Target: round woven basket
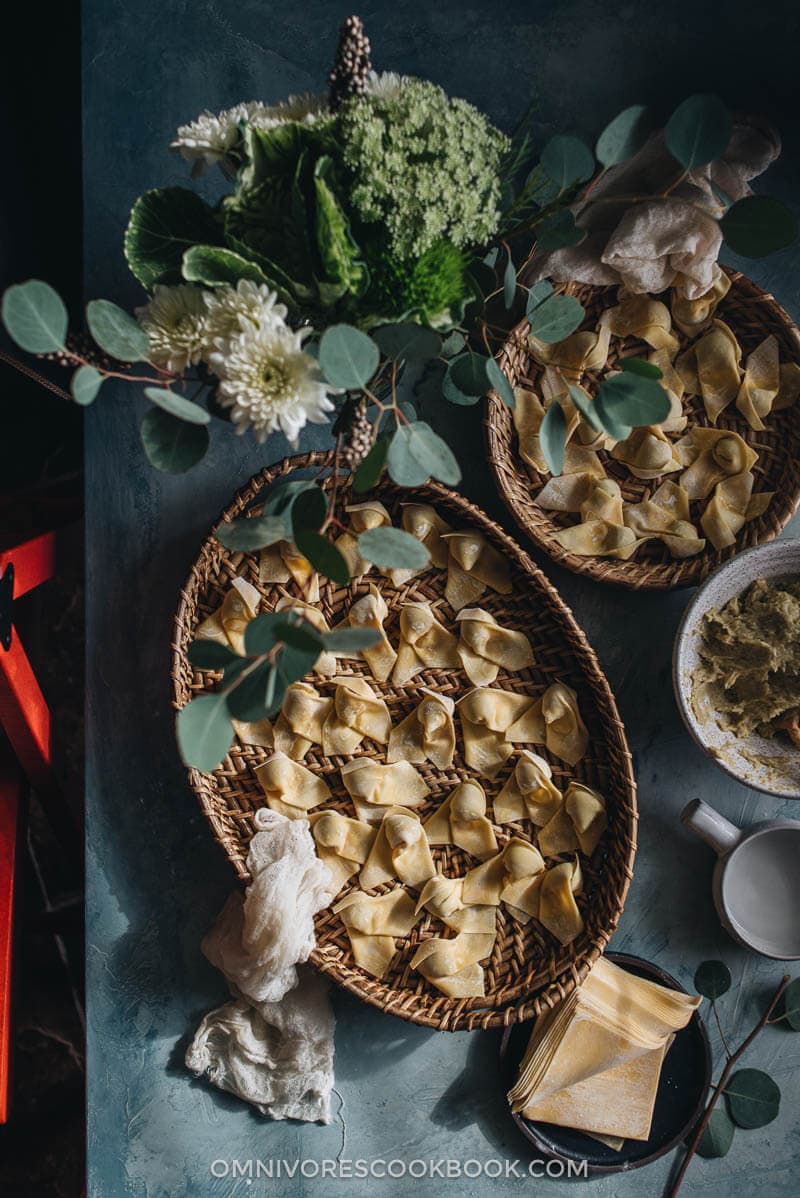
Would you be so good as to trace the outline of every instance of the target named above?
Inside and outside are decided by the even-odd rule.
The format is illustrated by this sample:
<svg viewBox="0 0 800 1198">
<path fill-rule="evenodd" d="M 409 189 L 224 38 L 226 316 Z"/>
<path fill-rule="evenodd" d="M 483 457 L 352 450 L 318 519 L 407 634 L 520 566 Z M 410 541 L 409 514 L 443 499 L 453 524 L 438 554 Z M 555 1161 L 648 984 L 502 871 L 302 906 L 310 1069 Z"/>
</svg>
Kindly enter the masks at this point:
<svg viewBox="0 0 800 1198">
<path fill-rule="evenodd" d="M 555 538 L 559 530 L 574 522 L 574 516 L 540 509 L 535 500 L 547 477 L 528 465 L 520 456 L 511 411 L 493 394 L 488 399 L 484 424 L 488 457 L 502 499 L 521 530 L 552 559 L 574 572 L 632 589 L 665 590 L 698 584 L 716 567 L 740 551 L 776 537 L 794 514 L 800 502 L 800 404 L 771 415 L 763 432 L 754 432 L 735 408 L 728 408 L 717 421 L 717 427 L 735 431 L 758 452 L 754 491 L 775 491 L 775 495 L 763 515 L 746 523 L 733 546 L 717 552 L 709 542 L 702 554 L 682 560 L 673 559 L 661 542 L 647 542 L 630 560 L 579 556 L 565 550 Z M 732 286 L 715 313 L 732 328 L 746 356 L 769 334 L 776 335 L 782 361 L 800 362 L 800 331 L 775 299 L 742 274 L 728 270 Z M 512 385 L 537 390 L 543 369 L 531 358 L 527 343 L 528 323 L 526 319 L 515 327 L 497 359 Z M 597 287 L 584 284 L 570 284 L 558 289 L 579 298 L 586 312 L 585 328 L 593 328 L 602 311 L 616 303 L 617 286 Z M 636 503 L 649 497 L 663 479 L 638 480 L 605 452 L 600 454 L 608 475 L 619 481 L 625 501 Z M 650 346 L 633 338 L 613 338 L 606 368 L 613 368 L 620 357 L 646 357 Z M 709 424 L 701 399 L 683 400 L 690 426 Z M 604 372 L 584 375 L 581 383 L 593 395 Z M 692 504 L 692 519 L 697 523 L 703 505 Z M 675 327 L 683 350 L 690 340 Z"/>
<path fill-rule="evenodd" d="M 480 601 L 503 624 L 526 631 L 534 650 L 537 665 L 520 673 L 500 675 L 494 686 L 536 695 L 557 678 L 575 689 L 592 740 L 586 757 L 569 772 L 557 758 L 551 761 L 556 782 L 563 786 L 569 776 L 581 779 L 602 792 L 607 801 L 608 829 L 591 861 L 582 859 L 586 887 L 579 901 L 586 926 L 580 937 L 565 949 L 533 920 L 525 927 L 500 910 L 494 953 L 485 968 L 487 997 L 457 1000 L 444 996 L 409 966 L 414 947 L 421 939 L 449 933 L 434 917 L 426 916 L 399 946 L 387 976 L 379 981 L 355 966 L 346 932 L 339 916 L 327 909 L 316 917 L 317 945 L 310 960 L 338 984 L 383 1010 L 424 1025 L 449 1030 L 506 1025 L 536 1015 L 563 997 L 582 979 L 606 945 L 618 921 L 628 889 L 635 851 L 637 812 L 630 754 L 613 696 L 591 648 L 557 593 L 521 549 L 480 511 L 457 494 L 437 485 L 402 490 L 387 483 L 374 491 L 398 524 L 400 502 L 431 502 L 452 527 L 479 529 L 510 563 L 514 591 L 506 597 L 489 591 Z M 259 584 L 257 555 L 228 552 L 212 534 L 203 545 L 181 594 L 175 623 L 172 673 L 176 708 L 212 685 L 214 676 L 193 670 L 186 653 L 199 622 L 218 607 L 233 577 L 244 576 L 262 591 L 262 610 L 270 610 L 287 591 L 283 586 Z M 210 774 L 191 769 L 188 776 L 215 836 L 241 879 L 247 881 L 247 846 L 255 831 L 254 814 L 266 802 L 252 770 L 268 756 L 265 750 L 236 742 L 223 764 Z M 445 570 L 430 569 L 399 588 L 373 574 L 345 589 L 321 579 L 320 607 L 332 627 L 340 621 L 371 579 L 378 583 L 391 612 L 384 627 L 396 645 L 398 610 L 409 601 L 429 602 L 444 625 L 455 628 L 454 615 L 444 598 Z M 462 671 L 427 669 L 402 688 L 376 682 L 361 662 L 339 659 L 340 673 L 363 673 L 387 703 L 394 725 L 418 704 L 421 685 L 458 699 L 470 686 Z M 222 515 L 222 522 L 259 510 L 259 501 L 272 481 L 300 468 L 312 469 L 330 486 L 332 454 L 314 453 L 289 459 L 253 478 Z M 459 782 L 475 775 L 464 765 L 459 724 L 456 719 L 458 743 L 453 767 L 442 772 L 429 764 L 418 767 L 432 793 L 419 813 L 424 819 Z M 338 771 L 347 758 L 327 758 L 317 745 L 306 756 L 304 764 L 324 777 L 332 792 L 330 807 L 353 814 Z M 457 877 L 477 862 L 451 845 L 433 850 L 440 870 Z M 501 846 L 512 834 L 529 839 L 526 822 L 495 829 Z M 481 781 L 491 801 L 513 769 L 513 759 L 494 782 Z M 383 749 L 366 740 L 356 753 L 383 758 Z M 347 485 L 340 480 L 337 510 L 346 520 Z M 332 684 L 315 676 L 315 685 L 325 693 Z"/>
</svg>

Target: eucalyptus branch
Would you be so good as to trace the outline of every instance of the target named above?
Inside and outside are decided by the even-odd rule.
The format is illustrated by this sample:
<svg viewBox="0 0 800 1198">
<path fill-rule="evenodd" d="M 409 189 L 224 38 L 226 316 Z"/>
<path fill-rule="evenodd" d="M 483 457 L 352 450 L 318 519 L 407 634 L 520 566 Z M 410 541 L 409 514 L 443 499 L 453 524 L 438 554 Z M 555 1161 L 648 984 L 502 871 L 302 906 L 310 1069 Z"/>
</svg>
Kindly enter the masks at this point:
<svg viewBox="0 0 800 1198">
<path fill-rule="evenodd" d="M 698 1146 L 707 1127 L 712 1113 L 731 1076 L 734 1066 L 767 1024 L 790 982 L 789 975 L 784 975 L 769 1005 L 749 1034 L 736 1050 L 729 1056 L 718 1082 L 714 1088 L 711 1098 L 698 1125 L 677 1175 L 667 1194 L 667 1198 L 675 1198 L 679 1190 L 691 1161 L 697 1150 Z"/>
</svg>

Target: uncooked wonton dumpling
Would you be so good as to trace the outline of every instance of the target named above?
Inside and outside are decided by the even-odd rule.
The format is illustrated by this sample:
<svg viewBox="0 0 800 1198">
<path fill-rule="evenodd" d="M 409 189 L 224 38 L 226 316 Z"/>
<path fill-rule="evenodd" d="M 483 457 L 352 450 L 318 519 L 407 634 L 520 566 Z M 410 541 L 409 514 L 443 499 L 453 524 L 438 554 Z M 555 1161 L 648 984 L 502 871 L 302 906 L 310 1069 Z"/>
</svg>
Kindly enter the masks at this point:
<svg viewBox="0 0 800 1198">
<path fill-rule="evenodd" d="M 455 732 L 453 719 L 454 701 L 448 696 L 441 695 L 424 687 L 419 692 L 424 696 L 416 708 L 399 724 L 392 728 L 386 758 L 389 763 L 402 760 L 419 765 L 429 759 L 438 769 L 447 769 L 452 765 L 455 749 Z"/>
<path fill-rule="evenodd" d="M 534 656 L 529 640 L 523 632 L 501 626 L 490 613 L 480 608 L 464 608 L 458 614 L 460 637 L 457 652 L 468 678 L 476 686 L 490 686 L 496 679 L 500 668 L 510 672 L 515 672 L 534 665 Z"/>
</svg>

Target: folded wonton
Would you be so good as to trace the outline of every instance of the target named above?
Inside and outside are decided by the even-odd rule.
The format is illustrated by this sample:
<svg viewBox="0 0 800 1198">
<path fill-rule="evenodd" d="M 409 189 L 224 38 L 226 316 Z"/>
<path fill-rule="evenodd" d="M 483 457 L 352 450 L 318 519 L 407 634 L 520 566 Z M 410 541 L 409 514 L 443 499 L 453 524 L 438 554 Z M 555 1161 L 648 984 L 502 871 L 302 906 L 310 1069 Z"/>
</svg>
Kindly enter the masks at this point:
<svg viewBox="0 0 800 1198">
<path fill-rule="evenodd" d="M 386 808 L 395 806 L 418 807 L 429 793 L 429 788 L 413 766 L 404 761 L 388 764 L 380 764 L 368 757 L 359 757 L 344 764 L 341 768 L 341 780 L 353 801 L 358 818 L 370 823 L 381 822 Z"/>
<path fill-rule="evenodd" d="M 313 686 L 304 682 L 297 682 L 290 685 L 287 689 L 280 714 L 274 726 L 274 748 L 299 762 L 305 756 L 312 744 L 322 744 L 324 723 L 333 708 L 333 700 L 320 694 Z"/>
<path fill-rule="evenodd" d="M 574 896 L 582 890 L 582 876 L 577 857 L 574 862 L 564 862 L 546 870 L 542 877 L 539 893 L 539 908 L 537 916 L 540 923 L 563 945 L 571 944 L 583 930 L 584 922 Z"/>
<path fill-rule="evenodd" d="M 275 612 L 289 611 L 295 612 L 310 623 L 318 632 L 325 633 L 330 632 L 330 628 L 322 611 L 319 607 L 295 598 L 284 596 L 275 605 Z M 324 651 L 319 656 L 314 667 L 314 672 L 324 677 L 331 677 L 337 673 L 337 662 L 335 653 Z"/>
<path fill-rule="evenodd" d="M 591 519 L 558 531 L 554 537 L 565 550 L 578 556 L 604 556 L 624 560 L 629 559 L 638 547 L 636 538 L 632 531 L 624 526 L 599 519 Z"/>
<path fill-rule="evenodd" d="M 368 665 L 375 679 L 383 683 L 389 677 L 397 659 L 397 654 L 389 641 L 384 629 L 384 623 L 388 615 L 388 608 L 382 596 L 374 586 L 370 584 L 368 594 L 357 600 L 349 609 L 345 623 L 351 627 L 373 629 L 380 637 L 379 641 L 369 648 L 361 650 L 361 655 Z"/>
<path fill-rule="evenodd" d="M 309 821 L 316 844 L 317 854 L 329 869 L 333 880 L 333 895 L 338 894 L 342 887 L 367 859 L 376 835 L 376 828 L 359 820 L 348 817 L 334 810 L 326 810 L 309 815 Z"/>
<path fill-rule="evenodd" d="M 488 686 L 495 682 L 500 668 L 510 672 L 515 672 L 534 665 L 534 655 L 529 641 L 525 633 L 501 626 L 490 613 L 480 608 L 464 608 L 457 614 L 460 636 L 457 652 L 469 680 L 476 686 Z"/>
<path fill-rule="evenodd" d="M 428 760 L 440 769 L 447 769 L 452 765 L 455 749 L 454 702 L 450 697 L 441 695 L 423 687 L 419 690 L 424 696 L 416 708 L 399 724 L 393 728 L 390 735 L 386 759 L 390 763 L 402 760 L 415 764 L 420 764 Z"/>
<path fill-rule="evenodd" d="M 600 794 L 584 784 L 571 780 L 563 797 L 563 801 L 545 825 L 540 830 L 536 841 L 544 857 L 552 857 L 580 849 L 587 857 L 593 854 L 607 825 L 605 801 Z"/>
<path fill-rule="evenodd" d="M 685 558 L 701 552 L 705 546 L 705 541 L 699 537 L 696 528 L 690 521 L 689 500 L 683 487 L 668 479 L 661 484 L 649 499 L 642 500 L 639 504 L 625 504 L 624 515 L 625 524 L 634 531 L 639 545 L 650 539 L 656 539 L 664 542 L 674 558 Z"/>
<path fill-rule="evenodd" d="M 764 431 L 764 419 L 771 411 L 780 388 L 779 346 L 775 335 L 768 335 L 748 356 L 745 363 L 745 371 L 736 399 L 736 406 L 753 430 Z"/>
<path fill-rule="evenodd" d="M 610 329 L 608 324 L 601 324 L 597 331 L 579 331 L 556 343 L 543 343 L 531 334 L 528 340 L 532 358 L 541 365 L 557 367 L 569 381 L 578 381 L 583 373 L 598 371 L 605 366 L 608 356 L 610 340 Z"/>
<path fill-rule="evenodd" d="M 694 426 L 675 446 L 675 451 L 685 468 L 681 476 L 680 484 L 690 501 L 704 499 L 709 495 L 717 483 L 728 477 L 748 472 L 757 460 L 757 453 L 735 432 Z"/>
<path fill-rule="evenodd" d="M 345 509 L 350 518 L 350 527 L 336 539 L 335 545 L 347 561 L 351 577 L 359 577 L 372 570 L 372 564 L 361 557 L 358 551 L 358 536 L 364 531 L 385 526 L 391 526 L 392 522 L 391 517 L 384 504 L 376 500 L 348 505 Z"/>
<path fill-rule="evenodd" d="M 411 967 L 417 970 L 433 985 L 450 997 L 459 998 L 484 996 L 484 969 L 477 963 L 490 955 L 494 945 L 495 933 L 471 933 L 463 932 L 450 939 L 433 938 L 422 941 L 411 960 Z"/>
<path fill-rule="evenodd" d="M 671 295 L 671 306 L 672 318 L 676 326 L 691 339 L 706 329 L 711 322 L 719 302 L 723 299 L 730 289 L 731 281 L 728 275 L 720 271 L 715 282 L 710 289 L 697 299 L 689 300 L 674 289 Z"/>
<path fill-rule="evenodd" d="M 477 601 L 487 588 L 502 594 L 510 594 L 512 589 L 508 561 L 478 532 L 454 532 L 442 535 L 448 546 L 448 572 L 445 593 L 445 597 L 454 611 Z"/>
<path fill-rule="evenodd" d="M 561 792 L 552 780 L 552 770 L 547 760 L 523 748 L 512 773 L 495 799 L 493 803 L 495 820 L 499 825 L 528 818 L 537 826 L 545 825 L 562 803 Z"/>
<path fill-rule="evenodd" d="M 301 554 L 291 542 L 285 540 L 262 549 L 259 555 L 259 581 L 263 583 L 285 583 L 293 579 L 303 593 L 304 600 L 311 604 L 319 602 L 319 578 L 310 562 Z"/>
<path fill-rule="evenodd" d="M 278 751 L 255 769 L 255 775 L 266 796 L 268 807 L 289 818 L 305 818 L 310 809 L 330 799 L 330 791 L 323 779 L 298 762 L 291 759 L 285 753 Z"/>
<path fill-rule="evenodd" d="M 403 685 L 425 668 L 458 668 L 460 662 L 457 652 L 457 640 L 436 618 L 429 603 L 407 604 L 401 608 L 399 622 L 400 638 L 392 678 L 394 685 Z"/>
<path fill-rule="evenodd" d="M 545 743 L 545 727 L 541 709 L 541 700 L 503 690 L 488 688 L 474 688 L 456 703 L 461 720 L 466 764 L 483 777 L 494 778 L 511 754 L 515 743 Z"/>
<path fill-rule="evenodd" d="M 673 444 L 666 436 L 660 426 L 645 426 L 633 429 L 626 439 L 617 443 L 611 451 L 611 456 L 622 463 L 635 477 L 642 479 L 652 479 L 664 474 L 680 470 L 682 464 L 674 451 Z"/>
<path fill-rule="evenodd" d="M 586 753 L 589 742 L 589 735 L 580 715 L 575 691 L 562 683 L 553 683 L 544 693 L 541 700 L 541 711 L 545 727 L 545 743 L 548 750 L 571 765 L 575 765 Z"/>
<path fill-rule="evenodd" d="M 349 892 L 332 909 L 340 915 L 347 931 L 356 964 L 367 972 L 379 978 L 384 976 L 396 951 L 396 937 L 407 937 L 419 918 L 412 897 L 402 888 L 397 888 L 381 896 L 368 896 L 357 890 Z"/>
<path fill-rule="evenodd" d="M 702 396 L 709 420 L 715 424 L 718 417 L 736 398 L 739 391 L 741 376 L 740 362 L 741 352 L 737 339 L 727 324 L 714 318 L 709 329 L 691 347 L 678 357 L 676 367 L 683 380 L 687 393 Z"/>
<path fill-rule="evenodd" d="M 753 495 L 754 477 L 750 471 L 724 479 L 717 484 L 713 495 L 706 507 L 701 519 L 701 526 L 717 551 L 735 544 L 736 537 L 746 522 L 763 514 L 775 493 L 765 492 Z"/>
<path fill-rule="evenodd" d="M 503 893 L 509 884 L 525 879 L 531 879 L 545 868 L 542 856 L 535 846 L 515 836 L 509 840 L 502 851 L 481 864 L 468 871 L 464 878 L 462 892 L 463 901 L 472 904 L 498 906 L 502 900 Z"/>
<path fill-rule="evenodd" d="M 463 878 L 450 878 L 437 874 L 427 882 L 420 893 L 416 909 L 419 913 L 423 908 L 441 920 L 449 927 L 458 932 L 495 934 L 496 928 L 496 909 L 494 905 L 467 904 L 463 901 Z"/>
<path fill-rule="evenodd" d="M 482 788 L 475 782 L 463 782 L 457 786 L 423 825 L 429 843 L 433 845 L 454 844 L 474 856 L 484 859 L 497 852 L 497 843 L 492 825 L 486 814 L 486 797 Z"/>
<path fill-rule="evenodd" d="M 448 558 L 447 544 L 442 540 L 443 534 L 452 531 L 450 527 L 431 505 L 414 503 L 403 503 L 402 508 L 401 522 L 403 530 L 416 537 L 428 550 L 432 565 L 441 568 L 446 567 Z"/>
<path fill-rule="evenodd" d="M 332 707 L 322 727 L 322 749 L 327 756 L 338 755 L 345 756 L 353 754 L 365 736 L 380 744 L 388 743 L 391 727 L 391 718 L 385 702 L 375 694 L 365 679 L 359 676 L 346 677 L 340 676 L 333 679 L 336 688 Z"/>
<path fill-rule="evenodd" d="M 654 350 L 666 350 L 671 359 L 677 351 L 678 339 L 671 330 L 672 320 L 669 310 L 665 304 L 646 295 L 625 293 L 620 289 L 617 306 L 605 310 L 600 317 L 601 327 L 608 327 L 613 335 L 623 337 L 635 337 L 648 343 Z"/>
<path fill-rule="evenodd" d="M 359 875 L 359 883 L 363 890 L 369 890 L 395 878 L 417 889 L 421 888 L 436 872 L 426 835 L 416 813 L 401 806 L 393 806 L 386 809 L 366 861 Z"/>
<path fill-rule="evenodd" d="M 237 654 L 244 655 L 244 631 L 247 625 L 258 612 L 261 600 L 260 592 L 245 579 L 238 577 L 233 579 L 220 607 L 203 621 L 198 627 L 195 635 L 197 639 L 212 640 L 229 645 Z"/>
</svg>

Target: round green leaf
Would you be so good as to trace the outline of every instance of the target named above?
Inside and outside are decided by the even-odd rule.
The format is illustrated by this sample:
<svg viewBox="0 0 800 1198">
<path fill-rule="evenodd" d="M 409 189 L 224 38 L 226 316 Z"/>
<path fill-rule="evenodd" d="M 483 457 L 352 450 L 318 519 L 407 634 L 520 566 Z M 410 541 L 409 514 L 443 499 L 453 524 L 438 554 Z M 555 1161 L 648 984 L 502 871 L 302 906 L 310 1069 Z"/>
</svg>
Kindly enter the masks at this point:
<svg viewBox="0 0 800 1198">
<path fill-rule="evenodd" d="M 325 648 L 332 652 L 343 655 L 357 653 L 378 643 L 381 638 L 377 629 L 369 628 L 340 628 L 322 636 Z"/>
<path fill-rule="evenodd" d="M 145 414 L 140 426 L 140 434 L 148 460 L 156 469 L 169 473 L 184 473 L 202 459 L 209 445 L 209 435 L 205 426 L 188 423 L 155 406 Z"/>
<path fill-rule="evenodd" d="M 729 969 L 723 962 L 716 960 L 711 960 L 701 963 L 694 976 L 694 986 L 698 993 L 713 1001 L 720 997 L 730 989 L 731 983 L 731 975 Z"/>
<path fill-rule="evenodd" d="M 596 144 L 595 153 L 598 160 L 605 168 L 618 164 L 632 157 L 641 147 L 647 138 L 650 128 L 646 107 L 642 105 L 633 105 L 620 112 L 606 127 L 600 135 Z"/>
<path fill-rule="evenodd" d="M 426 361 L 437 356 L 442 349 L 442 340 L 439 334 L 425 326 L 411 322 L 385 325 L 373 331 L 372 336 L 386 359 Z"/>
<path fill-rule="evenodd" d="M 328 504 L 325 495 L 319 486 L 314 485 L 299 493 L 295 498 L 291 506 L 291 522 L 294 536 L 303 531 L 319 531 L 328 513 Z"/>
<path fill-rule="evenodd" d="M 263 612 L 256 616 L 246 624 L 244 635 L 244 647 L 248 656 L 258 656 L 268 653 L 276 643 L 276 626 L 281 622 L 282 614 L 274 612 Z"/>
<path fill-rule="evenodd" d="M 419 421 L 414 423 L 400 426 L 393 435 L 387 457 L 387 465 L 390 477 L 401 486 L 419 486 L 432 477 L 454 487 L 461 477 L 457 461 L 446 443 L 424 422 Z"/>
<path fill-rule="evenodd" d="M 90 405 L 96 397 L 103 382 L 103 377 L 97 369 L 89 365 L 83 365 L 78 368 L 72 376 L 70 383 L 70 392 L 77 403 L 83 406 Z"/>
<path fill-rule="evenodd" d="M 295 542 L 298 549 L 319 573 L 340 585 L 347 585 L 351 579 L 347 562 L 340 551 L 326 538 L 317 531 L 304 530 L 296 535 Z"/>
<path fill-rule="evenodd" d="M 282 516 L 263 516 L 247 517 L 221 524 L 215 532 L 216 538 L 227 548 L 233 551 L 252 551 L 270 546 L 286 538 L 287 534 L 286 523 Z"/>
<path fill-rule="evenodd" d="M 587 236 L 586 230 L 577 225 L 573 213 L 568 209 L 563 209 L 545 220 L 536 227 L 536 234 L 537 244 L 540 249 L 551 250 L 580 244 Z"/>
<path fill-rule="evenodd" d="M 132 315 L 113 302 L 100 299 L 90 301 L 86 310 L 88 327 L 92 337 L 99 347 L 112 357 L 124 362 L 147 361 L 149 354 L 149 340 L 147 334 Z"/>
<path fill-rule="evenodd" d="M 534 284 L 529 289 L 528 298 L 526 308 L 526 316 L 530 321 L 532 313 L 554 294 L 554 289 L 552 283 L 546 279 L 541 279 Z"/>
<path fill-rule="evenodd" d="M 783 1012 L 787 1023 L 790 1028 L 795 1031 L 800 1031 L 800 978 L 795 978 L 787 987 L 784 993 Z"/>
<path fill-rule="evenodd" d="M 367 384 L 376 372 L 380 359 L 380 351 L 375 341 L 361 330 L 346 324 L 332 325 L 323 333 L 319 348 L 319 365 L 326 379 L 332 386 L 346 390 L 359 389 Z"/>
<path fill-rule="evenodd" d="M 132 273 L 148 291 L 158 284 L 176 284 L 182 281 L 182 261 L 184 253 L 190 246 L 212 244 L 220 240 L 221 227 L 211 208 L 194 192 L 185 188 L 175 187 L 151 190 L 139 197 L 132 210 L 124 241 L 125 254 Z"/>
<path fill-rule="evenodd" d="M 602 426 L 595 410 L 594 404 L 577 385 L 568 384 L 568 390 L 573 403 L 585 420 L 594 428 L 598 431 L 602 431 Z"/>
<path fill-rule="evenodd" d="M 64 348 L 68 325 L 68 316 L 66 308 L 58 293 L 48 284 L 40 280 L 33 279 L 9 287 L 4 293 L 2 303 L 2 319 L 9 336 L 25 351 L 36 354 L 54 352 Z"/>
<path fill-rule="evenodd" d="M 766 196 L 749 196 L 734 203 L 721 219 L 719 223 L 726 242 L 734 252 L 750 258 L 759 258 L 781 249 L 792 243 L 797 237 L 797 219 L 795 214 L 781 202 Z"/>
<path fill-rule="evenodd" d="M 464 349 L 466 342 L 463 334 L 458 330 L 453 330 L 444 340 L 441 347 L 441 354 L 448 359 L 454 357 Z"/>
<path fill-rule="evenodd" d="M 742 1069 L 733 1074 L 725 1089 L 725 1093 L 730 1116 L 739 1127 L 753 1129 L 767 1125 L 775 1119 L 779 1112 L 781 1095 L 779 1087 L 767 1073 L 757 1069 Z"/>
<path fill-rule="evenodd" d="M 667 147 L 672 156 L 688 171 L 722 156 L 730 140 L 732 125 L 730 113 L 718 95 L 700 94 L 686 98 L 674 111 L 665 128 L 664 134 Z"/>
<path fill-rule="evenodd" d="M 224 694 L 200 695 L 192 700 L 177 714 L 176 728 L 178 743 L 182 759 L 186 765 L 207 772 L 213 770 L 225 757 L 233 741 L 234 731 L 230 721 L 226 700 Z"/>
<path fill-rule="evenodd" d="M 631 373 L 637 374 L 643 377 L 657 380 L 662 378 L 663 374 L 659 367 L 643 359 L 632 357 L 619 360 L 619 365 L 622 370 Z"/>
<path fill-rule="evenodd" d="M 609 435 L 617 439 L 623 439 L 629 435 L 631 428 L 657 424 L 668 417 L 670 409 L 670 401 L 666 391 L 658 382 L 631 372 L 623 372 L 603 380 L 594 401 L 594 409 L 603 427 Z"/>
<path fill-rule="evenodd" d="M 594 171 L 594 158 L 591 151 L 585 143 L 577 137 L 559 134 L 552 137 L 546 144 L 541 154 L 541 165 L 548 176 L 558 187 L 561 192 L 573 184 L 589 179 Z"/>
<path fill-rule="evenodd" d="M 381 437 L 374 444 L 366 456 L 357 468 L 353 476 L 353 490 L 359 493 L 366 492 L 376 485 L 382 475 L 386 460 L 389 443 L 387 437 Z"/>
<path fill-rule="evenodd" d="M 531 334 L 541 341 L 550 344 L 563 340 L 579 327 L 584 317 L 584 309 L 576 297 L 564 295 L 553 295 L 541 303 L 529 313 L 530 329 Z"/>
<path fill-rule="evenodd" d="M 730 1149 L 735 1132 L 735 1126 L 724 1108 L 717 1106 L 711 1113 L 708 1123 L 701 1137 L 696 1150 L 700 1156 L 709 1159 L 715 1159 L 724 1157 Z"/>
<path fill-rule="evenodd" d="M 219 642 L 200 638 L 193 641 L 188 646 L 187 655 L 191 664 L 199 669 L 216 671 L 222 669 L 236 659 L 236 655 L 230 647 Z"/>
<path fill-rule="evenodd" d="M 201 407 L 196 403 L 170 390 L 164 388 L 146 387 L 144 391 L 145 396 L 158 407 L 183 421 L 194 424 L 202 425 L 210 423 L 211 416 L 208 411 Z"/>
<path fill-rule="evenodd" d="M 268 283 L 267 277 L 257 264 L 224 247 L 209 245 L 195 245 L 184 252 L 182 259 L 182 273 L 185 280 L 199 283 L 212 287 L 228 285 L 235 287 L 240 280 L 244 279 L 259 284 Z"/>
<path fill-rule="evenodd" d="M 563 410 L 558 402 L 553 401 L 547 409 L 541 424 L 539 436 L 542 452 L 552 475 L 556 476 L 561 474 L 564 463 L 566 439 L 566 420 Z"/>
<path fill-rule="evenodd" d="M 385 526 L 367 530 L 361 533 L 358 539 L 358 552 L 361 557 L 382 568 L 393 568 L 422 569 L 429 563 L 430 557 L 428 550 L 416 537 L 400 529 Z"/>
<path fill-rule="evenodd" d="M 488 359 L 486 363 L 486 374 L 489 382 L 503 403 L 512 410 L 517 406 L 512 386 L 498 364 L 495 359 Z"/>
<path fill-rule="evenodd" d="M 226 691 L 226 701 L 229 714 L 235 719 L 247 722 L 260 720 L 266 717 L 266 695 L 267 679 L 272 670 L 271 662 L 266 661 L 252 668 L 255 663 L 249 663 L 252 670 L 231 689 Z"/>
<path fill-rule="evenodd" d="M 462 395 L 480 398 L 489 388 L 489 382 L 487 374 L 487 364 L 489 358 L 471 351 L 467 351 L 450 361 L 448 365 L 445 380 L 450 382 Z"/>
<path fill-rule="evenodd" d="M 302 652 L 319 655 L 322 651 L 324 646 L 321 634 L 304 618 L 289 619 L 285 617 L 275 624 L 275 636 L 277 640 Z"/>
</svg>

